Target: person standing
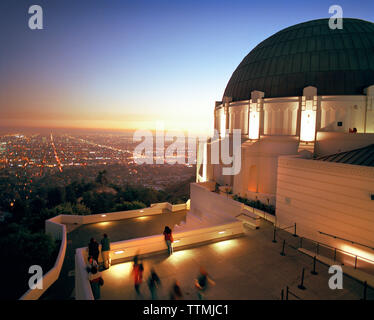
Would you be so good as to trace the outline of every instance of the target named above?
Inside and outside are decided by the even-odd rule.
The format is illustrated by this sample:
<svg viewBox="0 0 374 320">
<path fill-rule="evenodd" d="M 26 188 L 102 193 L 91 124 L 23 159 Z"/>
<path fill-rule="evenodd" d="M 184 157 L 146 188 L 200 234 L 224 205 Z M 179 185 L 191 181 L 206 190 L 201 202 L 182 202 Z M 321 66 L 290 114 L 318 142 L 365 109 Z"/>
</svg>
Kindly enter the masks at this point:
<svg viewBox="0 0 374 320">
<path fill-rule="evenodd" d="M 110 255 L 109 257 L 110 251 L 110 240 L 107 235 L 108 234 L 104 234 L 103 237 L 103 239 L 101 241 L 102 248 L 101 249 L 102 257 L 104 265 L 104 268 L 107 269 L 110 267 Z"/>
<path fill-rule="evenodd" d="M 208 287 L 208 284 L 215 285 L 215 283 L 208 275 L 207 271 L 202 267 L 200 267 L 200 273 L 197 279 L 195 279 L 195 286 L 198 291 L 198 296 L 199 300 L 203 300 L 205 297 L 205 293 Z"/>
<path fill-rule="evenodd" d="M 92 267 L 92 268 L 88 275 L 88 279 L 90 282 L 93 295 L 95 300 L 96 300 L 100 299 L 101 295 L 100 288 L 104 283 L 101 274 L 96 267 Z"/>
<path fill-rule="evenodd" d="M 173 241 L 172 230 L 167 226 L 165 226 L 164 232 L 163 232 L 165 240 L 168 250 L 169 255 L 171 255 L 173 252 L 173 247 L 172 245 Z"/>
<path fill-rule="evenodd" d="M 95 239 L 93 238 L 91 238 L 88 247 L 88 255 L 93 257 L 93 258 L 98 264 L 99 249 L 99 245 Z"/>
</svg>

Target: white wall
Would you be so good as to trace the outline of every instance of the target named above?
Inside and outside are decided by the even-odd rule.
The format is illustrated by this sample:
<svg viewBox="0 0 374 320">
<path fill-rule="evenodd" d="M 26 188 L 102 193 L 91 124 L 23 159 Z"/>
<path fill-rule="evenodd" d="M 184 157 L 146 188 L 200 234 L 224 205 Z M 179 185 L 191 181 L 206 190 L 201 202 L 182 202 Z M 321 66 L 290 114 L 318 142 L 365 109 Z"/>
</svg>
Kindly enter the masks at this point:
<svg viewBox="0 0 374 320">
<path fill-rule="evenodd" d="M 279 157 L 278 166 L 276 209 L 277 220 L 281 227 L 296 224 L 298 234 L 342 249 L 347 251 L 347 242 L 320 235 L 319 231 L 347 239 L 369 246 L 374 247 L 374 202 L 369 196 L 374 193 L 374 168 L 312 160 L 307 160 L 294 157 Z M 362 247 L 357 246 L 361 250 L 366 250 Z"/>
<path fill-rule="evenodd" d="M 43 289 L 35 289 L 33 290 L 29 289 L 19 300 L 36 300 L 58 279 L 64 261 L 66 250 L 67 243 L 66 230 L 66 226 L 54 221 L 58 221 L 62 218 L 56 217 L 46 221 L 46 232 L 52 235 L 55 240 L 61 240 L 61 243 L 58 255 L 55 263 L 52 269 L 47 272 L 43 277 Z"/>
</svg>

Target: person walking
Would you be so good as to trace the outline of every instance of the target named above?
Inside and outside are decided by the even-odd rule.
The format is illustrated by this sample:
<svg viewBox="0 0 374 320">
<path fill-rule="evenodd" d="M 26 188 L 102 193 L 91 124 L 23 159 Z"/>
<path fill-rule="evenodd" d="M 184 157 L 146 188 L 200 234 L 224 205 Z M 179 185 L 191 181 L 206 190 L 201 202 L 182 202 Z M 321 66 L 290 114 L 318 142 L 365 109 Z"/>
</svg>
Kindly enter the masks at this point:
<svg viewBox="0 0 374 320">
<path fill-rule="evenodd" d="M 207 272 L 204 267 L 200 267 L 200 273 L 197 279 L 195 279 L 195 286 L 198 291 L 197 292 L 199 300 L 201 300 L 205 299 L 205 293 L 208 288 L 208 285 L 215 285 L 215 282 L 209 277 Z"/>
<path fill-rule="evenodd" d="M 170 293 L 170 300 L 179 300 L 183 299 L 183 295 L 180 286 L 179 281 L 175 280 L 172 286 Z"/>
<path fill-rule="evenodd" d="M 167 226 L 166 225 L 163 233 L 164 237 L 168 250 L 169 255 L 171 255 L 173 252 L 173 247 L 172 245 L 173 241 L 172 230 Z"/>
<path fill-rule="evenodd" d="M 104 234 L 102 239 L 101 242 L 101 250 L 104 267 L 106 269 L 108 269 L 110 266 L 110 240 L 107 235 L 108 234 Z"/>
<path fill-rule="evenodd" d="M 136 262 L 137 263 L 134 263 L 132 272 L 134 279 L 134 284 L 135 290 L 138 295 L 140 295 L 140 286 L 142 282 L 143 275 L 144 269 L 143 265 L 140 261 L 140 263 Z"/>
<path fill-rule="evenodd" d="M 92 268 L 88 275 L 88 279 L 90 282 L 93 295 L 95 300 L 96 300 L 100 299 L 101 295 L 100 288 L 104 283 L 101 274 L 96 267 L 92 267 Z"/>
<path fill-rule="evenodd" d="M 99 249 L 99 245 L 95 239 L 93 238 L 91 238 L 88 247 L 88 256 L 92 256 L 94 260 L 98 263 Z"/>
<path fill-rule="evenodd" d="M 161 283 L 160 279 L 154 269 L 152 267 L 148 281 L 148 285 L 151 295 L 151 299 L 153 300 L 157 300 L 158 296 L 157 295 L 157 290 Z"/>
</svg>

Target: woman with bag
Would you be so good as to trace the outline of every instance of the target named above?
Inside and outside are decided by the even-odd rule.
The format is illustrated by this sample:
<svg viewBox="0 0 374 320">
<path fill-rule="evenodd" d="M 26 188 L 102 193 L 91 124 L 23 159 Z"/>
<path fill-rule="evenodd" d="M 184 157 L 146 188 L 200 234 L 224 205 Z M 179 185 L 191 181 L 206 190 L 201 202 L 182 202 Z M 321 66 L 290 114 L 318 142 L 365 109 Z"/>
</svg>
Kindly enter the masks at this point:
<svg viewBox="0 0 374 320">
<path fill-rule="evenodd" d="M 167 226 L 165 226 L 164 232 L 163 232 L 165 240 L 168 250 L 169 255 L 171 255 L 173 253 L 173 249 L 172 245 L 173 241 L 172 230 Z"/>
<path fill-rule="evenodd" d="M 95 266 L 91 268 L 91 270 L 88 275 L 88 278 L 90 282 L 93 295 L 95 300 L 101 299 L 100 298 L 100 288 L 104 283 L 104 281 L 101 275 L 101 271 L 100 273 L 97 268 Z"/>
</svg>

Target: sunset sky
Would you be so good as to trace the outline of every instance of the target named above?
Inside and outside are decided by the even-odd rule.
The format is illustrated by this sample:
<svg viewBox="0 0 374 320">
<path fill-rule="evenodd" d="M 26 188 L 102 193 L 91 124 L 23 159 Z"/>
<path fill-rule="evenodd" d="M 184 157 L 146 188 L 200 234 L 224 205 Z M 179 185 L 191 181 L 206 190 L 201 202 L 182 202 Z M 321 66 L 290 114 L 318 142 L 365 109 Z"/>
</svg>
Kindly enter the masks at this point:
<svg viewBox="0 0 374 320">
<path fill-rule="evenodd" d="M 304 21 L 329 17 L 328 9 L 331 4 L 340 4 L 345 16 L 374 21 L 374 0 L 352 1 L 223 1 L 219 0 L 181 1 L 149 1 L 57 0 L 41 1 L 1 0 L 0 5 L 0 127 L 58 127 L 122 129 L 154 129 L 157 122 L 163 122 L 166 129 L 206 131 L 212 128 L 214 102 L 221 99 L 226 85 L 232 73 L 243 58 L 260 42 L 281 29 Z M 28 26 L 28 9 L 33 3 L 43 7 L 44 30 L 30 30 Z"/>
</svg>

